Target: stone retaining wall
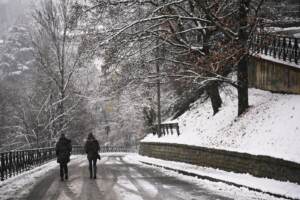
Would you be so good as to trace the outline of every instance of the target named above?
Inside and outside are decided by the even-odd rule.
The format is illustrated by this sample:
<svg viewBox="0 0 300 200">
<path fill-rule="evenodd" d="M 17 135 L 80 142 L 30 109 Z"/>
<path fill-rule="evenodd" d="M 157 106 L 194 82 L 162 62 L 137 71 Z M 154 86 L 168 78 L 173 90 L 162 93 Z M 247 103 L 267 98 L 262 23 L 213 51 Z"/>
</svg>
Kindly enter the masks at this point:
<svg viewBox="0 0 300 200">
<path fill-rule="evenodd" d="M 167 160 L 184 162 L 201 166 L 216 168 L 227 171 L 231 171 L 239 173 L 248 173 L 258 177 L 265 177 L 285 181 L 295 182 L 300 184 L 300 164 L 292 162 L 274 158 L 267 156 L 257 156 L 245 153 L 241 153 L 222 150 L 177 144 L 157 143 L 141 143 L 140 145 L 139 154 L 147 156 Z"/>
</svg>

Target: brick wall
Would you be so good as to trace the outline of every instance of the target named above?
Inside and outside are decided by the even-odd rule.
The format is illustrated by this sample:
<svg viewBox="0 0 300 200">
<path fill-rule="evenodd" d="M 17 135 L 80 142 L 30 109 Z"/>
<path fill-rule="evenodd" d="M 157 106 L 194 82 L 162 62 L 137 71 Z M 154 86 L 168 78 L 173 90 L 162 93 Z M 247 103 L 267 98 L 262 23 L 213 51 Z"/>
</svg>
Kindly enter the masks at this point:
<svg viewBox="0 0 300 200">
<path fill-rule="evenodd" d="M 267 156 L 257 156 L 245 153 L 241 153 L 222 150 L 200 147 L 176 144 L 156 143 L 141 143 L 140 145 L 139 154 L 147 156 L 167 160 L 184 162 L 201 166 L 216 168 L 221 169 L 227 171 L 231 171 L 239 173 L 248 173 L 258 177 L 266 177 L 284 181 L 296 182 L 296 183 L 300 184 L 300 164 L 292 162 L 274 158 Z"/>
</svg>

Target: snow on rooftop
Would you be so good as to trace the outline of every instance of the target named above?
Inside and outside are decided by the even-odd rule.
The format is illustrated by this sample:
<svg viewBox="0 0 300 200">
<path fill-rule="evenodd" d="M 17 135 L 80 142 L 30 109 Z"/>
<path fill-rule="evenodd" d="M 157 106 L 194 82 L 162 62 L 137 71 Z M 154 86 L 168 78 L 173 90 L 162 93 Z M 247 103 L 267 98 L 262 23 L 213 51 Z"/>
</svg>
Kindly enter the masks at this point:
<svg viewBox="0 0 300 200">
<path fill-rule="evenodd" d="M 249 89 L 249 99 L 250 107 L 248 111 L 240 117 L 237 117 L 237 103 L 236 90 L 226 87 L 221 93 L 223 104 L 221 109 L 214 117 L 209 99 L 201 104 L 200 101 L 195 102 L 191 109 L 185 113 L 176 120 L 179 124 L 181 135 L 167 135 L 160 138 L 151 134 L 148 135 L 141 141 L 150 142 L 175 143 L 200 146 L 248 153 L 256 155 L 266 155 L 300 163 L 300 111 L 300 95 L 275 94 L 270 92 L 254 89 Z"/>
</svg>

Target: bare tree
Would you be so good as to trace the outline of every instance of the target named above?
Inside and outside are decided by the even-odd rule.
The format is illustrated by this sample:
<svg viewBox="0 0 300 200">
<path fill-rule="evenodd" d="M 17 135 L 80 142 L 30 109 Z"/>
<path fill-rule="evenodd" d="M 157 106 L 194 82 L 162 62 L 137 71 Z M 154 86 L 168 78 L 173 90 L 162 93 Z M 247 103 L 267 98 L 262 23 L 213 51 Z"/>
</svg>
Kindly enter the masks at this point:
<svg viewBox="0 0 300 200">
<path fill-rule="evenodd" d="M 144 64 L 150 64 L 159 60 L 164 64 L 164 71 L 162 74 L 168 77 L 174 77 L 178 80 L 189 80 L 197 84 L 201 87 L 206 87 L 208 95 L 212 98 L 212 106 L 216 114 L 221 104 L 221 99 L 217 87 L 219 83 L 226 82 L 237 88 L 238 92 L 238 115 L 242 114 L 248 107 L 247 60 L 249 41 L 254 32 L 257 30 L 258 16 L 263 0 L 252 0 L 204 1 L 190 0 L 168 1 L 115 1 L 93 1 L 94 4 L 88 11 L 95 9 L 108 10 L 121 9 L 121 13 L 126 11 L 128 15 L 122 14 L 123 18 L 118 21 L 117 26 L 110 27 L 107 38 L 103 44 L 115 44 L 119 47 L 114 53 L 118 55 L 114 57 L 124 59 L 128 58 L 132 59 L 138 55 L 138 44 L 143 41 L 143 52 L 145 60 Z M 155 57 L 152 53 L 154 49 L 160 48 L 164 45 L 164 57 Z M 238 80 L 236 82 L 227 77 L 228 73 L 237 71 Z M 142 16 L 137 14 L 139 12 L 129 12 L 131 8 L 137 10 L 141 5 L 145 11 Z M 160 43 L 156 43 L 157 39 Z"/>
<path fill-rule="evenodd" d="M 48 126 L 52 126 L 55 130 L 54 136 L 55 135 L 66 130 L 73 118 L 72 116 L 72 112 L 78 105 L 78 100 L 73 97 L 75 92 L 72 81 L 75 75 L 83 64 L 86 59 L 87 55 L 85 51 L 85 35 L 78 29 L 76 29 L 77 23 L 73 16 L 75 8 L 70 0 L 61 0 L 57 1 L 51 0 L 43 0 L 40 7 L 36 9 L 33 15 L 35 21 L 36 29 L 33 34 L 32 39 L 33 40 L 35 56 L 38 62 L 40 68 L 52 82 L 53 90 L 51 94 L 51 106 L 55 107 L 56 109 Z"/>
</svg>

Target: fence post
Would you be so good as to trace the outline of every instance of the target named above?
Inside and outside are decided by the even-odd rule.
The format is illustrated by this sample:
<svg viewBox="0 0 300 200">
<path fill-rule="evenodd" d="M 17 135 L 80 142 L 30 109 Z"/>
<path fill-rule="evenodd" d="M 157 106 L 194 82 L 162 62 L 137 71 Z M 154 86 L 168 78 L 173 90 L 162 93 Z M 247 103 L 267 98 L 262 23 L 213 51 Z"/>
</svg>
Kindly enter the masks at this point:
<svg viewBox="0 0 300 200">
<path fill-rule="evenodd" d="M 52 148 L 49 153 L 51 154 L 49 155 L 51 159 L 55 156 L 51 155 L 53 154 Z"/>
<path fill-rule="evenodd" d="M 179 136 L 180 135 L 179 126 L 177 123 L 176 127 L 177 135 Z"/>
<path fill-rule="evenodd" d="M 265 33 L 264 35 L 263 40 L 263 53 L 266 55 L 268 55 L 268 48 L 269 42 L 268 41 L 268 37 Z"/>
<path fill-rule="evenodd" d="M 25 155 L 24 151 L 22 151 L 21 156 L 22 157 L 21 162 L 22 163 L 21 168 L 21 172 L 23 172 L 25 168 L 25 161 L 26 163 L 25 159 Z"/>
<path fill-rule="evenodd" d="M 43 162 L 42 158 L 43 160 L 42 155 L 42 150 L 38 149 L 37 150 L 37 154 L 38 156 L 37 157 L 38 161 L 38 165 L 41 165 Z"/>
<path fill-rule="evenodd" d="M 12 167 L 12 176 L 15 176 L 16 174 L 16 169 L 15 165 L 16 161 L 15 163 L 16 156 L 15 155 L 16 152 L 12 152 L 12 163 L 11 161 Z"/>
<path fill-rule="evenodd" d="M 16 153 L 16 171 L 18 175 L 20 173 L 19 169 L 20 171 L 20 166 L 19 165 L 20 161 L 19 158 L 20 160 L 20 155 L 18 150 Z"/>
<path fill-rule="evenodd" d="M 8 178 L 9 174 L 9 153 L 5 153 L 5 172 L 6 180 Z"/>
<path fill-rule="evenodd" d="M 288 48 L 287 47 L 288 54 L 288 58 L 291 63 L 292 60 L 292 55 L 293 57 L 292 52 L 293 54 L 292 45 L 292 38 L 289 37 Z"/>
<path fill-rule="evenodd" d="M 295 63 L 298 64 L 299 52 L 298 53 L 299 49 L 298 44 L 298 40 L 299 39 L 295 38 L 294 49 L 294 55 Z"/>
<path fill-rule="evenodd" d="M 15 171 L 16 173 L 15 166 L 15 152 L 11 152 L 12 154 L 12 155 L 11 159 L 12 157 L 11 161 L 12 175 L 13 176 L 15 176 Z"/>
<path fill-rule="evenodd" d="M 276 45 L 277 41 L 276 43 L 277 38 L 276 35 L 273 39 L 273 57 L 276 58 L 277 50 Z"/>
<path fill-rule="evenodd" d="M 9 152 L 8 160 L 8 164 L 9 170 L 8 168 L 9 173 L 9 177 L 13 176 L 12 175 L 12 152 Z"/>
<path fill-rule="evenodd" d="M 15 150 L 14 154 L 13 158 L 14 156 L 13 162 L 14 160 L 14 175 L 18 174 L 18 165 L 17 167 L 18 161 L 18 152 L 16 151 Z"/>
<path fill-rule="evenodd" d="M 40 154 L 40 160 L 41 160 L 40 164 L 43 164 L 45 161 L 45 154 L 44 156 L 45 149 L 41 149 L 39 150 Z"/>
<path fill-rule="evenodd" d="M 33 150 L 30 150 L 29 153 L 29 167 L 28 165 L 29 169 L 31 165 L 32 166 L 34 163 L 34 155 Z"/>
<path fill-rule="evenodd" d="M 29 151 L 25 152 L 25 168 L 27 171 L 29 164 L 29 152 L 27 152 Z"/>
<path fill-rule="evenodd" d="M 6 168 L 5 164 L 4 153 L 1 153 L 1 169 L 0 167 L 1 172 L 0 170 L 1 176 L 1 181 L 5 180 L 4 179 L 4 171 Z"/>
<path fill-rule="evenodd" d="M 286 49 L 286 37 L 283 37 L 283 47 L 282 45 L 283 51 L 283 60 L 286 61 L 287 54 Z"/>
</svg>

